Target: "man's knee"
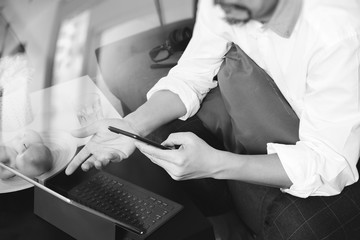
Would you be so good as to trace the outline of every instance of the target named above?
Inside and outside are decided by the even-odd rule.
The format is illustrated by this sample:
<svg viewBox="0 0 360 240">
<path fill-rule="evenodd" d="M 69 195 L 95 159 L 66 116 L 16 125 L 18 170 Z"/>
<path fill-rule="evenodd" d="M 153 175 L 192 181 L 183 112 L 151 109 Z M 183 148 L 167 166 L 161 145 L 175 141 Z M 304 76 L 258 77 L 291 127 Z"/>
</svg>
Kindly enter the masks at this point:
<svg viewBox="0 0 360 240">
<path fill-rule="evenodd" d="M 357 202 L 353 199 L 353 192 L 348 190 L 336 196 L 330 197 L 310 197 L 306 199 L 298 198 L 287 194 L 283 194 L 274 200 L 269 207 L 264 223 L 264 239 L 269 240 L 287 239 L 296 240 L 326 239 L 329 240 L 346 239 L 353 240 L 358 239 L 360 232 L 360 209 Z"/>
</svg>

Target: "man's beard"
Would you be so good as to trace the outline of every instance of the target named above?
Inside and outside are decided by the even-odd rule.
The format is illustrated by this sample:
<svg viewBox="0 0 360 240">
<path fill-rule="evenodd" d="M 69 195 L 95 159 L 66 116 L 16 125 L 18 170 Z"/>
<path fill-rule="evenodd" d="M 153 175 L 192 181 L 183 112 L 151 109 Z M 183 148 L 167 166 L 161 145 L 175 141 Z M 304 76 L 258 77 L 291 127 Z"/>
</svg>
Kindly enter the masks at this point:
<svg viewBox="0 0 360 240">
<path fill-rule="evenodd" d="M 229 17 L 225 16 L 224 20 L 231 25 L 241 24 L 247 23 L 252 17 L 252 13 L 250 9 L 245 6 L 229 4 L 228 4 L 225 6 L 229 7 L 233 8 L 239 11 L 243 11 L 246 13 L 247 17 L 248 18 L 242 19 L 235 18 L 233 17 Z M 220 0 L 214 0 L 215 4 L 219 4 L 223 9 L 223 5 L 224 6 L 226 5 L 221 2 L 223 1 Z M 225 12 L 225 9 L 224 10 Z"/>
</svg>

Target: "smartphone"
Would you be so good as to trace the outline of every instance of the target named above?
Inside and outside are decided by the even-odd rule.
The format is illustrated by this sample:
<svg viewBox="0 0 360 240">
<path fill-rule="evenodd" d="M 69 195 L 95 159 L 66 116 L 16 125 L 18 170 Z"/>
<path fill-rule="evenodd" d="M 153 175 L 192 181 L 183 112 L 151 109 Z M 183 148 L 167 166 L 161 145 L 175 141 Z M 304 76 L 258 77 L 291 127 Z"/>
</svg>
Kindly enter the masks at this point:
<svg viewBox="0 0 360 240">
<path fill-rule="evenodd" d="M 124 135 L 129 137 L 143 142 L 158 148 L 165 150 L 171 150 L 172 148 L 164 146 L 160 144 L 149 139 L 147 139 L 133 133 L 128 132 L 117 128 L 115 127 L 109 126 L 108 128 L 110 131 L 115 133 Z"/>
</svg>

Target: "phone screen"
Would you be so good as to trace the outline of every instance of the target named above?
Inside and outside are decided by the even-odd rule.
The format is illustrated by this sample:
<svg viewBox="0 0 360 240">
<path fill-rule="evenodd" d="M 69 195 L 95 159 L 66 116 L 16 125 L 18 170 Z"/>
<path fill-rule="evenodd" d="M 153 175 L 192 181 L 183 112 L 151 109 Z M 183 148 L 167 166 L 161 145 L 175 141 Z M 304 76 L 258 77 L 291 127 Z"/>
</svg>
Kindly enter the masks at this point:
<svg viewBox="0 0 360 240">
<path fill-rule="evenodd" d="M 128 132 L 117 128 L 115 127 L 109 126 L 108 129 L 113 132 L 115 133 L 124 135 L 132 138 L 143 142 L 158 148 L 166 150 L 170 150 L 171 148 L 164 146 L 160 144 L 149 139 L 147 139 L 133 133 Z"/>
</svg>

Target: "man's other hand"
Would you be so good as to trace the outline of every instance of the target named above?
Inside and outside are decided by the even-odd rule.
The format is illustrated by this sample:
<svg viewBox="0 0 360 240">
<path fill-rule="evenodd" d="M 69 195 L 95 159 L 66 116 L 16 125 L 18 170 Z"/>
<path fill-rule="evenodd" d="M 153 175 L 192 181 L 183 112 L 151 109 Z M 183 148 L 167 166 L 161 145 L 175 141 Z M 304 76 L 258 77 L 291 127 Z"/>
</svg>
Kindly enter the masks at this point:
<svg viewBox="0 0 360 240">
<path fill-rule="evenodd" d="M 92 136 L 90 140 L 72 160 L 67 167 L 65 173 L 68 175 L 72 174 L 81 164 L 82 171 L 86 171 L 93 167 L 100 169 L 105 166 L 110 162 L 118 162 L 130 156 L 135 149 L 134 140 L 128 137 L 114 133 L 108 130 L 109 125 L 131 132 L 136 133 L 131 127 L 129 123 L 122 119 L 105 119 L 96 122 L 90 125 L 73 131 L 72 135 L 79 138 L 84 138 L 90 136 Z"/>
</svg>

